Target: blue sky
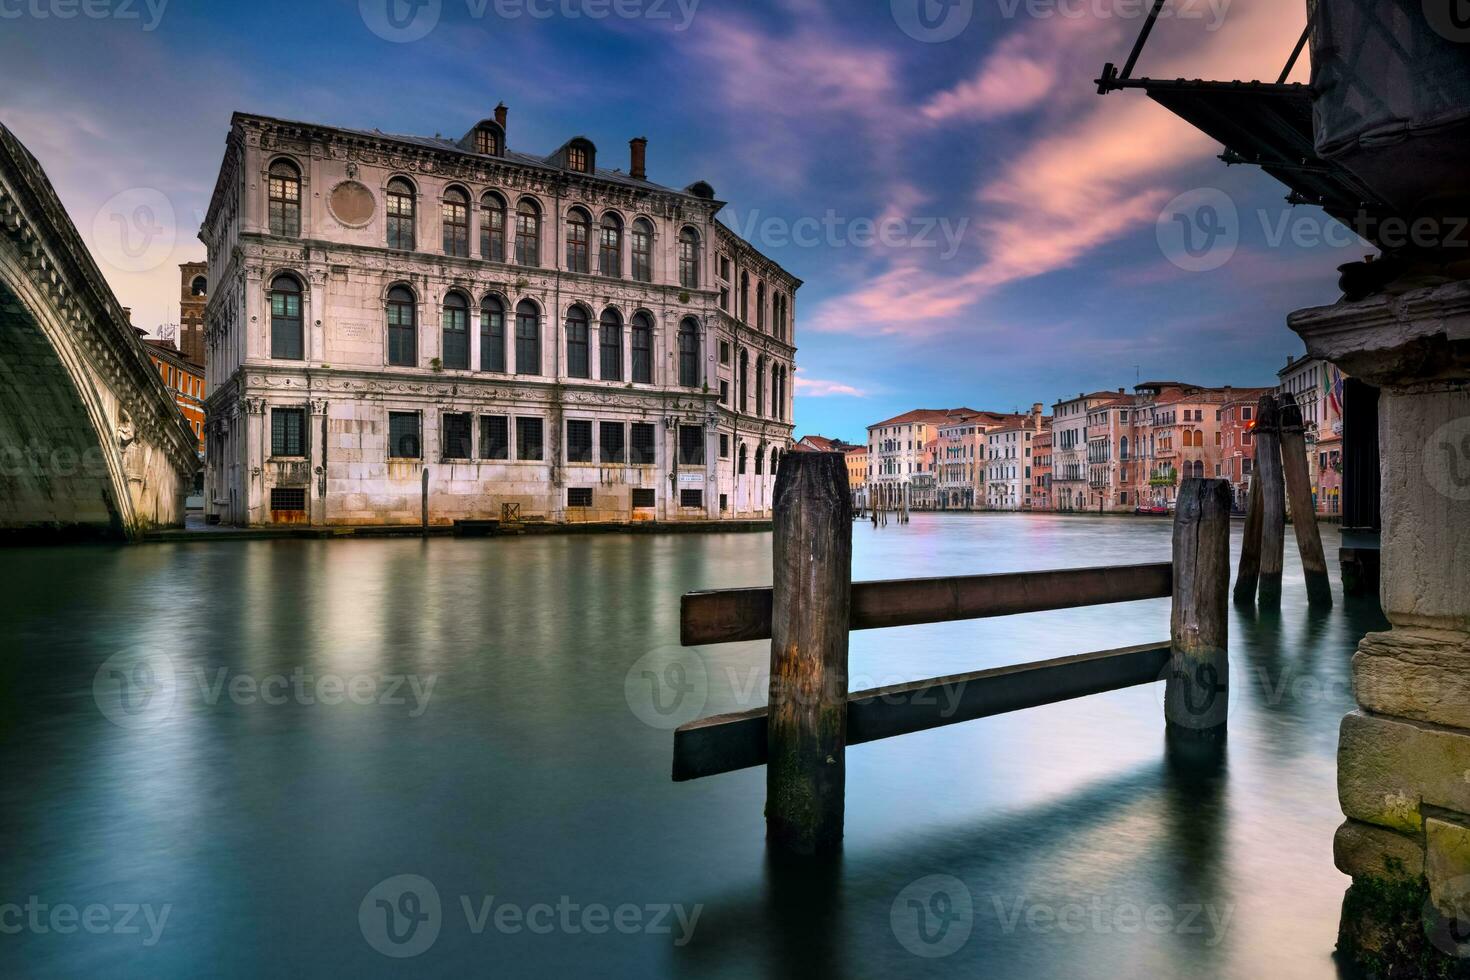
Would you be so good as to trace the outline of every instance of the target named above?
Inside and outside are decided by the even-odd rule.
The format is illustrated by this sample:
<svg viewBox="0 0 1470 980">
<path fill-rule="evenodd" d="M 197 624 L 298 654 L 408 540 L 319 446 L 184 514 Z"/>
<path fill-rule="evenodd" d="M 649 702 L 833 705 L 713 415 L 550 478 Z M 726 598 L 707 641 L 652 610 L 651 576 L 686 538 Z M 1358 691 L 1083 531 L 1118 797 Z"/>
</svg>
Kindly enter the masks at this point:
<svg viewBox="0 0 1470 980">
<path fill-rule="evenodd" d="M 177 262 L 204 257 L 196 236 L 217 172 L 233 110 L 395 132 L 460 135 L 503 100 L 510 106 L 510 145 L 545 154 L 576 133 L 598 143 L 603 165 L 625 166 L 627 139 L 648 136 L 650 179 L 677 186 L 707 179 L 729 203 L 725 219 L 807 283 L 797 296 L 797 430 L 858 439 L 866 424 L 914 407 L 961 405 L 1000 411 L 1159 377 L 1211 384 L 1264 385 L 1300 344 L 1284 325 L 1288 311 L 1337 299 L 1335 267 L 1371 250 L 1335 230 L 1318 210 L 1285 206 L 1285 189 L 1257 170 L 1220 164 L 1216 146 L 1137 92 L 1097 96 L 1092 83 L 1105 60 L 1122 61 L 1140 25 L 1137 0 L 425 0 L 386 18 L 387 0 L 229 3 L 169 0 L 0 0 L 0 117 L 38 156 L 122 301 L 145 328 L 177 320 Z M 1161 21 L 1138 72 L 1163 77 L 1276 78 L 1306 18 L 1296 0 L 1170 0 L 1182 14 Z M 146 203 L 165 232 L 143 258 L 126 252 L 110 216 Z M 1234 231 L 1198 258 L 1176 242 L 1204 203 Z"/>
</svg>

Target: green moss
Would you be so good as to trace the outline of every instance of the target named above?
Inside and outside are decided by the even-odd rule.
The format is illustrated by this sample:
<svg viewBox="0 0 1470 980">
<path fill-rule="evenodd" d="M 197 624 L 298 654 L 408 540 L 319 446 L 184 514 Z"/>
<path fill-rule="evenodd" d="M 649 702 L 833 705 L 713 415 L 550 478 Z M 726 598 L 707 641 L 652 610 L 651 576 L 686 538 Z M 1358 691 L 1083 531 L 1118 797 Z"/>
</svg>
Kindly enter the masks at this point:
<svg viewBox="0 0 1470 980">
<path fill-rule="evenodd" d="M 1409 877 L 1398 859 L 1387 859 L 1388 876 L 1356 879 L 1344 897 L 1337 952 L 1350 974 L 1378 980 L 1470 980 L 1470 962 L 1444 950 L 1454 947 L 1449 923 L 1443 922 L 1431 903 L 1426 879 Z"/>
</svg>

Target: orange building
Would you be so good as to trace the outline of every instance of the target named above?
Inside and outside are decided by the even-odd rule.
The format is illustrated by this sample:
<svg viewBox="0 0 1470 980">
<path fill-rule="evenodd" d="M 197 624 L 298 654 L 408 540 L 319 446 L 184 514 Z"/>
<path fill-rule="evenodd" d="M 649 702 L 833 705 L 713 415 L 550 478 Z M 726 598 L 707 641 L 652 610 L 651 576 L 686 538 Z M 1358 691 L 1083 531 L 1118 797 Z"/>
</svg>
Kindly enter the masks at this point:
<svg viewBox="0 0 1470 980">
<path fill-rule="evenodd" d="M 1036 511 L 1049 511 L 1053 509 L 1052 492 L 1052 461 L 1053 439 L 1050 418 L 1045 418 L 1042 423 L 1043 427 L 1035 436 L 1033 443 L 1033 462 L 1031 488 L 1031 510 Z"/>
<path fill-rule="evenodd" d="M 143 338 L 150 359 L 173 396 L 189 426 L 193 430 L 198 441 L 198 451 L 202 460 L 204 454 L 204 441 L 203 428 L 205 419 L 204 402 L 206 394 L 204 366 L 188 361 L 171 341 Z"/>
</svg>

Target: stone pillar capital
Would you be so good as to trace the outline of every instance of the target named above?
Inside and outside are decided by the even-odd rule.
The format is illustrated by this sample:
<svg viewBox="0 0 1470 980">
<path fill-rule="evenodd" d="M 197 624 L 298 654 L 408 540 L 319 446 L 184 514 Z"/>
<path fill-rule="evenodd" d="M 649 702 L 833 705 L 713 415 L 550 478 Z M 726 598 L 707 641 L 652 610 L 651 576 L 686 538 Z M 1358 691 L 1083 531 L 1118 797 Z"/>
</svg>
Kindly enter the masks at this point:
<svg viewBox="0 0 1470 980">
<path fill-rule="evenodd" d="M 1287 319 L 1292 330 L 1302 337 L 1311 356 L 1336 364 L 1349 374 L 1377 387 L 1400 388 L 1439 381 L 1462 381 L 1470 371 L 1470 279 L 1394 294 L 1380 294 L 1358 302 L 1340 302 L 1331 306 L 1298 310 Z"/>
</svg>

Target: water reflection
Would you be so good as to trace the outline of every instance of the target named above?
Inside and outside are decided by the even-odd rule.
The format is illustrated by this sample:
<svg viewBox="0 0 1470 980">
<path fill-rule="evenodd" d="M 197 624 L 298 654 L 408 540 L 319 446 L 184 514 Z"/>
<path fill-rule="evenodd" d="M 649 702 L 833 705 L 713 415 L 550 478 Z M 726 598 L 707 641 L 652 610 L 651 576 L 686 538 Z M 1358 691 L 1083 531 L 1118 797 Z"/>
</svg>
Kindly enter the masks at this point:
<svg viewBox="0 0 1470 980">
<path fill-rule="evenodd" d="M 1230 632 L 1235 679 L 1228 746 L 1206 757 L 1164 739 L 1160 692 L 1144 687 L 859 747 L 849 752 L 847 841 L 842 859 L 816 868 L 772 862 L 764 849 L 761 770 L 674 786 L 669 780 L 670 734 L 642 723 L 625 698 L 625 674 L 648 651 L 676 643 L 680 592 L 769 582 L 769 538 L 729 537 L 580 537 L 483 541 L 278 542 L 0 552 L 9 591 L 0 600 L 0 904 L 35 893 L 53 903 L 172 903 L 163 940 L 146 950 L 131 936 L 22 933 L 0 937 L 0 971 L 7 975 L 253 975 L 261 973 L 768 976 L 1327 976 L 1344 880 L 1331 866 L 1336 728 L 1351 700 L 1347 663 L 1360 634 L 1384 626 L 1373 604 L 1344 598 L 1331 613 L 1311 611 L 1290 553 L 1281 610 L 1234 609 Z M 855 574 L 864 579 L 1167 560 L 1170 526 L 1158 520 L 916 516 L 911 526 L 856 527 Z M 874 685 L 1163 639 L 1169 630 L 1167 600 L 853 635 L 852 674 Z M 461 909 L 491 895 L 500 903 L 703 904 L 693 942 L 677 947 L 668 934 L 475 929 Z M 443 901 L 440 934 L 428 953 L 401 963 L 377 954 L 363 938 L 358 906 L 377 883 L 401 873 L 428 878 Z M 133 646 L 167 651 L 179 682 L 177 703 L 154 727 L 133 732 L 109 721 L 92 698 L 93 676 L 108 657 Z M 298 674 L 320 679 L 433 682 L 421 711 L 385 700 L 237 699 L 216 682 Z M 709 714 L 764 700 L 767 649 L 750 643 L 704 649 Z M 930 958 L 956 894 L 913 905 L 904 890 L 932 878 L 957 882 L 969 899 L 969 931 L 958 947 Z"/>
</svg>

